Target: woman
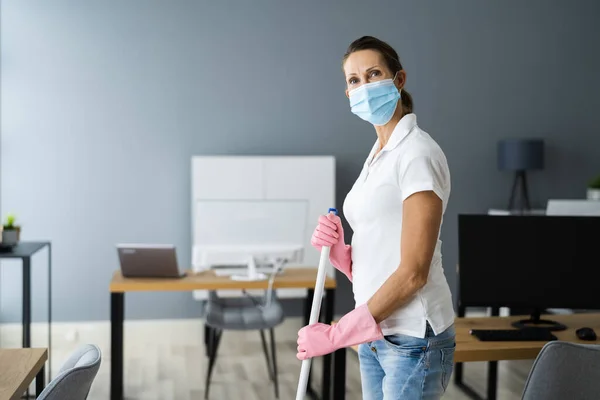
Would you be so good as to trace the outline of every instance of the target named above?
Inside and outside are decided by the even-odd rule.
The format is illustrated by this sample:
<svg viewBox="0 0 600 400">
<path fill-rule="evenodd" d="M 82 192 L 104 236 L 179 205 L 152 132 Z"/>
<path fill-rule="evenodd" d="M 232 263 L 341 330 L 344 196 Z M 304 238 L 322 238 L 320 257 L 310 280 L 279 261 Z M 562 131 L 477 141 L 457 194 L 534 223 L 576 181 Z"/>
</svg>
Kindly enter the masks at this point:
<svg viewBox="0 0 600 400">
<path fill-rule="evenodd" d="M 342 62 L 352 112 L 375 127 L 377 138 L 358 178 L 343 203 L 344 214 L 354 233 L 351 245 L 345 245 L 341 219 L 333 214 L 320 217 L 312 238 L 312 244 L 319 250 L 324 246 L 331 246 L 330 262 L 352 282 L 356 308 L 344 316 L 333 326 L 319 323 L 303 327 L 298 334 L 298 359 L 303 359 L 323 355 L 341 348 L 358 344 L 363 396 L 364 400 L 383 399 L 439 399 L 444 393 L 452 373 L 455 343 L 454 316 L 451 294 L 442 269 L 440 230 L 450 191 L 450 175 L 445 155 L 436 142 L 417 126 L 411 97 L 404 89 L 406 76 L 396 52 L 387 43 L 372 37 L 362 37 L 351 44 Z"/>
</svg>

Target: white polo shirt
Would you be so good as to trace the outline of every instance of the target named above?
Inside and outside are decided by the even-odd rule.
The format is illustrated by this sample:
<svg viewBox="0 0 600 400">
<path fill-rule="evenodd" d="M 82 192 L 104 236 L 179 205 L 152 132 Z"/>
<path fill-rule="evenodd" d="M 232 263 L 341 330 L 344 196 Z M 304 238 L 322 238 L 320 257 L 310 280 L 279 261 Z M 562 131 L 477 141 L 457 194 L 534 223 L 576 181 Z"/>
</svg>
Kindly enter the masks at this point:
<svg viewBox="0 0 600 400">
<path fill-rule="evenodd" d="M 415 192 L 432 190 L 442 199 L 445 212 L 451 189 L 450 174 L 445 155 L 437 143 L 425 132 L 418 127 L 415 114 L 407 114 L 399 121 L 388 142 L 373 160 L 373 156 L 379 147 L 379 139 L 374 145 L 358 178 L 343 203 L 344 215 L 354 232 L 352 240 L 352 259 L 353 289 L 356 307 L 366 303 L 400 265 L 403 201 Z M 451 293 L 442 268 L 441 242 L 438 237 L 426 285 L 410 300 L 380 324 L 384 335 L 402 334 L 424 338 L 427 320 L 436 334 L 441 333 L 454 322 L 454 312 Z"/>
</svg>

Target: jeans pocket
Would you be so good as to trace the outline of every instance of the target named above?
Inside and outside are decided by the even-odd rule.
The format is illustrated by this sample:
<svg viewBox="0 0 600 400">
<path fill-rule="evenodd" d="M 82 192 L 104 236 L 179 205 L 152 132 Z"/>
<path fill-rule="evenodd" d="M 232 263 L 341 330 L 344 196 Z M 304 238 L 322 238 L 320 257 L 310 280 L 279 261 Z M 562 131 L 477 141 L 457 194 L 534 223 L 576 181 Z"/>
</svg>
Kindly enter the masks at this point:
<svg viewBox="0 0 600 400">
<path fill-rule="evenodd" d="M 442 386 L 445 391 L 446 390 L 453 372 L 454 364 L 454 356 L 456 344 L 455 343 L 450 347 L 441 349 L 441 354 Z"/>
<path fill-rule="evenodd" d="M 427 339 L 422 339 L 404 335 L 390 335 L 388 336 L 384 336 L 383 340 L 387 347 L 391 349 L 395 352 L 407 357 L 420 358 L 427 351 L 428 343 Z"/>
</svg>

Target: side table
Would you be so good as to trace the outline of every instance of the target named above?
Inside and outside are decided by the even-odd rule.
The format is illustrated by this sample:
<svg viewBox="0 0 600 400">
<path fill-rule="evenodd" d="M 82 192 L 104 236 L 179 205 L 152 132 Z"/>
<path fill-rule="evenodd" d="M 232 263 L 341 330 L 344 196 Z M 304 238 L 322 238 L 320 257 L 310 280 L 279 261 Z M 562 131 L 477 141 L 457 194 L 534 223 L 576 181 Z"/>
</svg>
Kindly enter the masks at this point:
<svg viewBox="0 0 600 400">
<path fill-rule="evenodd" d="M 51 242 L 47 241 L 45 242 L 20 242 L 15 246 L 7 251 L 7 250 L 0 251 L 0 259 L 21 259 L 22 263 L 22 324 L 23 328 L 22 333 L 22 342 L 23 348 L 31 348 L 31 257 L 44 248 L 48 247 L 48 367 L 49 379 L 52 379 L 51 370 L 51 323 L 52 319 L 51 294 L 51 277 L 52 265 Z"/>
</svg>

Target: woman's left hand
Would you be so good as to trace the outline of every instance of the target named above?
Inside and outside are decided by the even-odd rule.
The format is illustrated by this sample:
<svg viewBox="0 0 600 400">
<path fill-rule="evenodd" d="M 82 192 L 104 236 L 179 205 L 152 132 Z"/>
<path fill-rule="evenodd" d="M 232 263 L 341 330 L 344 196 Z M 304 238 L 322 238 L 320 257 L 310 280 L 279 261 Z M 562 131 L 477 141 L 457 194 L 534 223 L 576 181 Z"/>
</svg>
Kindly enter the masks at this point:
<svg viewBox="0 0 600 400">
<path fill-rule="evenodd" d="M 365 304 L 355 309 L 340 319 L 338 323 L 331 325 L 319 323 L 314 324 L 303 327 L 298 333 L 298 348 L 297 359 L 302 360 L 331 353 L 338 349 L 352 346 L 367 342 L 378 340 L 384 338 L 381 330 Z"/>
</svg>

